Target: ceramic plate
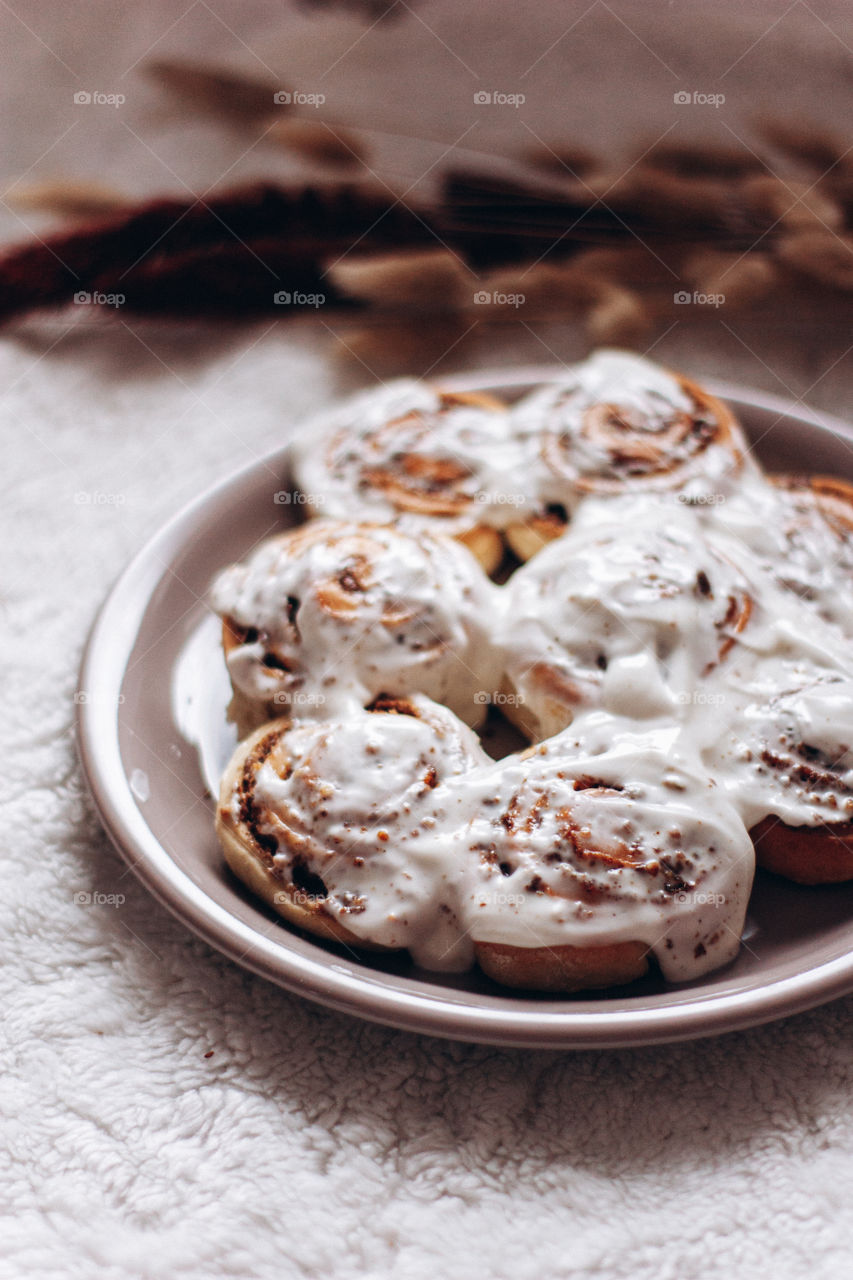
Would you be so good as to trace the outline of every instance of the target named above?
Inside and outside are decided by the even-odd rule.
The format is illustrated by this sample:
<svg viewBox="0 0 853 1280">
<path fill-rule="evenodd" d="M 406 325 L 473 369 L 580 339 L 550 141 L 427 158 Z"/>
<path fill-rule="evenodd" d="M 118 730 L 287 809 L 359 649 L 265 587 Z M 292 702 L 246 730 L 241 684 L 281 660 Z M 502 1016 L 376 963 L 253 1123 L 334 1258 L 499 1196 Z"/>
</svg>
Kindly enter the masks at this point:
<svg viewBox="0 0 853 1280">
<path fill-rule="evenodd" d="M 156 897 L 190 929 L 236 962 L 296 993 L 342 1011 L 414 1031 L 507 1046 L 582 1048 L 656 1043 L 702 1036 L 752 1025 L 811 1007 L 853 990 L 853 885 L 804 889 L 758 873 L 740 955 L 732 965 L 696 982 L 673 987 L 652 976 L 625 988 L 567 998 L 512 994 L 476 972 L 452 976 L 426 973 L 402 958 L 368 959 L 299 934 L 248 894 L 225 866 L 214 833 L 211 793 L 235 741 L 224 714 L 230 690 L 218 643 L 218 626 L 203 601 L 216 570 L 244 555 L 260 538 L 297 521 L 301 512 L 290 500 L 289 452 L 285 447 L 218 484 L 170 521 L 138 554 L 114 587 L 91 632 L 79 682 L 78 733 L 83 766 L 105 829 L 131 868 Z M 732 403 L 764 464 L 771 470 L 811 470 L 853 478 L 853 428 L 787 401 L 720 383 L 710 387 Z M 493 373 L 444 380 L 455 389 L 488 389 L 511 395 L 555 375 L 555 368 L 514 369 L 497 382 Z"/>
</svg>

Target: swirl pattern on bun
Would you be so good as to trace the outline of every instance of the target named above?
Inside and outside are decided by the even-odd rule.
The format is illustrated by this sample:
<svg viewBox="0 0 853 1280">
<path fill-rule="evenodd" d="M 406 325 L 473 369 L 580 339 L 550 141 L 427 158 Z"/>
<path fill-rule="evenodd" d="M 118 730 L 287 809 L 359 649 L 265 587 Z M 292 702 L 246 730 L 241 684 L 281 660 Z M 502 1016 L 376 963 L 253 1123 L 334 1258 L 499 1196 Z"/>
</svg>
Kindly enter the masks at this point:
<svg viewBox="0 0 853 1280">
<path fill-rule="evenodd" d="M 382 691 L 404 696 L 417 691 L 443 702 L 470 724 L 479 722 L 485 709 L 477 699 L 478 691 L 495 687 L 497 676 L 488 633 L 501 599 L 467 549 L 440 534 L 411 535 L 394 526 L 317 519 L 260 544 L 245 562 L 228 568 L 216 579 L 212 593 L 213 606 L 223 619 L 223 637 L 227 663 L 244 724 L 255 725 L 275 715 L 333 715 L 349 706 L 363 706 Z"/>
<path fill-rule="evenodd" d="M 276 721 L 260 728 L 240 746 L 223 778 L 217 820 L 218 832 L 230 867 L 284 917 L 308 931 L 356 946 L 407 949 L 428 968 L 465 968 L 471 963 L 471 943 L 459 918 L 459 866 L 449 834 L 459 825 L 452 782 L 488 760 L 475 735 L 445 708 L 417 694 L 409 699 L 383 698 L 341 720 L 294 722 Z"/>
<path fill-rule="evenodd" d="M 295 465 L 298 483 L 320 513 L 343 519 L 396 521 L 409 530 L 440 529 L 466 543 L 489 573 L 494 571 L 502 558 L 503 545 L 499 530 L 523 499 L 516 496 L 524 473 L 521 450 L 510 429 L 510 417 L 503 403 L 486 394 L 444 392 L 413 381 L 402 380 L 356 398 L 305 434 L 304 442 L 297 446 Z"/>
<path fill-rule="evenodd" d="M 759 865 L 801 883 L 816 884 L 853 879 L 853 674 L 806 659 L 768 658 L 761 672 L 728 693 L 731 705 L 720 732 L 706 753 L 710 767 L 728 779 L 728 784 L 754 840 Z"/>
<path fill-rule="evenodd" d="M 493 769 L 482 778 L 481 805 L 467 832 L 470 852 L 477 856 L 476 885 L 468 912 L 479 965 L 505 983 L 559 990 L 612 985 L 643 976 L 652 953 L 669 980 L 696 977 L 731 960 L 737 951 L 753 873 L 752 845 L 738 814 L 694 759 L 680 751 L 677 737 L 665 729 L 621 734 L 612 746 L 605 745 L 614 727 L 608 717 L 599 715 L 584 734 L 571 730 Z M 589 754 L 590 741 L 600 748 Z"/>
<path fill-rule="evenodd" d="M 853 485 L 833 477 L 776 474 L 766 477 L 752 478 L 705 517 L 707 525 L 723 528 L 754 556 L 763 568 L 781 586 L 812 607 L 820 617 L 837 625 L 848 637 L 853 635 Z"/>
<path fill-rule="evenodd" d="M 653 491 L 680 491 L 696 499 L 730 489 L 734 480 L 749 466 L 746 442 L 730 409 L 696 383 L 628 353 L 604 350 L 566 372 L 562 377 L 528 395 L 513 408 L 514 432 L 525 442 L 529 468 L 535 476 L 540 510 L 510 525 L 506 536 L 522 560 L 563 531 L 567 519 L 587 495 L 610 496 Z"/>
</svg>

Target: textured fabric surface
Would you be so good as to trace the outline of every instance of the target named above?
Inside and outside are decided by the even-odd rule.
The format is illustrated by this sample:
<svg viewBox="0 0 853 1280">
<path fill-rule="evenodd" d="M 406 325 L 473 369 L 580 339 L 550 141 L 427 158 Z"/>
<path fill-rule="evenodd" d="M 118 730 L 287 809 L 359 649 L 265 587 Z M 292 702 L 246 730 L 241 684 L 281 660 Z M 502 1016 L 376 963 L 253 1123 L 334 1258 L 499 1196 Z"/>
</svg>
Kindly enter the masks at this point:
<svg viewBox="0 0 853 1280">
<path fill-rule="evenodd" d="M 76 765 L 72 728 L 78 664 L 87 631 L 112 579 L 162 521 L 211 482 L 282 440 L 288 425 L 335 394 L 340 382 L 316 328 L 178 329 L 80 315 L 21 326 L 0 341 L 3 716 L 0 809 L 3 824 L 0 1277 L 124 1280 L 376 1276 L 666 1280 L 767 1275 L 832 1280 L 849 1272 L 853 1162 L 851 999 L 751 1032 L 667 1048 L 581 1054 L 498 1051 L 401 1034 L 323 1011 L 247 974 L 190 936 L 138 884 L 101 834 Z M 6 5 L 8 176 L 68 172 L 110 178 L 135 194 L 213 182 L 234 163 L 232 178 L 288 167 L 208 124 L 164 118 L 128 68 L 151 51 L 198 53 L 258 70 L 257 57 L 281 69 L 294 59 L 302 84 L 349 45 L 332 82 L 341 104 L 365 102 L 365 74 L 388 75 L 387 94 L 372 80 L 371 110 L 392 126 L 455 138 L 457 106 L 479 82 L 511 92 L 512 39 L 481 6 L 419 5 L 438 37 L 411 16 L 397 22 L 386 46 L 330 23 L 310 30 L 305 12 L 291 13 L 294 40 L 276 5 L 127 5 L 118 24 L 113 2 L 88 6 Z M 834 92 L 839 115 L 851 96 L 837 5 L 811 6 L 663 6 L 654 52 L 613 17 L 611 5 L 541 6 L 543 31 L 525 19 L 520 39 L 525 67 L 542 54 L 529 120 L 546 122 L 556 83 L 566 83 L 576 111 L 602 78 L 589 65 L 598 34 L 612 54 L 617 111 L 599 94 L 593 142 L 619 138 L 639 81 L 649 75 L 649 125 L 666 128 L 675 66 L 677 86 L 714 90 L 722 67 L 741 59 L 726 81 L 735 129 L 759 101 L 784 101 L 783 67 L 793 68 L 794 111 L 813 112 Z M 761 327 L 692 316 L 674 327 L 653 354 L 695 373 L 729 377 L 851 412 L 849 335 L 829 326 L 799 336 L 785 315 Z M 577 332 L 546 325 L 489 336 L 465 361 L 540 361 L 582 353 Z M 71 89 L 114 90 L 132 84 L 126 114 L 71 115 Z M 550 50 L 577 15 L 581 57 L 568 78 Z M 386 51 L 410 43 L 429 72 L 414 79 Z M 647 35 L 653 5 L 615 5 Z M 690 14 L 708 15 L 708 43 L 689 38 Z M 3 213 L 6 237 L 23 234 L 18 215 Z M 353 362 L 347 381 L 367 382 L 370 371 Z M 461 82 L 460 56 L 478 75 Z M 444 132 L 427 115 L 447 110 Z"/>
</svg>

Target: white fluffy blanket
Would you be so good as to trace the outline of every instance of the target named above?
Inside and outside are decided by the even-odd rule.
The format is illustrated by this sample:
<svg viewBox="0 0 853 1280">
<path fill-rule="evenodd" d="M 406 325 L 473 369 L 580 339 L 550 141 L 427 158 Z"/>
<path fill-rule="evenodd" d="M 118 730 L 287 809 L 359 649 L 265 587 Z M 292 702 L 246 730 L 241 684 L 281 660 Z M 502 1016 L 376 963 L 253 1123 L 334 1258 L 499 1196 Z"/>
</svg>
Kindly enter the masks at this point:
<svg viewBox="0 0 853 1280">
<path fill-rule="evenodd" d="M 385 1030 L 320 1010 L 248 974 L 196 941 L 143 891 L 105 841 L 83 791 L 71 731 L 78 659 L 94 610 L 127 557 L 167 514 L 238 460 L 271 444 L 281 430 L 281 400 L 294 415 L 318 402 L 329 375 L 308 348 L 256 330 L 221 358 L 199 360 L 194 347 L 147 334 L 151 355 L 125 330 L 108 339 L 87 328 L 41 359 L 47 342 L 0 346 L 5 494 L 2 508 L 5 713 L 2 720 L 4 1051 L 0 1088 L 6 1154 L 0 1163 L 0 1275 L 64 1280 L 306 1276 L 499 1277 L 516 1280 L 593 1275 L 634 1280 L 765 1274 L 833 1278 L 849 1273 L 853 1155 L 851 1000 L 759 1030 L 686 1046 L 603 1053 L 532 1053 L 468 1047 Z M 121 905 L 84 905 L 76 894 L 124 895 Z"/>
</svg>

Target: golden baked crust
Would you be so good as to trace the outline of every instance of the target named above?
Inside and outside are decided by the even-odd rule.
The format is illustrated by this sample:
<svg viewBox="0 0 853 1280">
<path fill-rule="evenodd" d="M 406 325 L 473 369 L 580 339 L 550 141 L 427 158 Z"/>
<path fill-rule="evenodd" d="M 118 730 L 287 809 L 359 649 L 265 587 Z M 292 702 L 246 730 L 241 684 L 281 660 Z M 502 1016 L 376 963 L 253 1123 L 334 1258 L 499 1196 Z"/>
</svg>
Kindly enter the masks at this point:
<svg viewBox="0 0 853 1280">
<path fill-rule="evenodd" d="M 797 883 L 805 885 L 840 883 L 853 879 L 853 823 L 847 822 L 816 827 L 790 826 L 771 814 L 749 831 L 755 847 L 757 863 L 763 868 Z"/>
<path fill-rule="evenodd" d="M 503 559 L 504 547 L 500 532 L 496 528 L 483 524 L 478 524 L 466 531 L 456 535 L 456 540 L 466 546 L 478 561 L 486 574 L 491 577 L 496 573 Z"/>
<path fill-rule="evenodd" d="M 235 875 L 288 922 L 318 937 L 370 951 L 383 951 L 388 949 L 360 940 L 327 913 L 317 895 L 309 893 L 277 871 L 271 852 L 258 833 L 252 803 L 252 784 L 257 768 L 274 753 L 278 756 L 276 768 L 287 768 L 284 744 L 288 721 L 280 719 L 266 723 L 249 735 L 236 749 L 222 778 L 216 816 L 216 832 L 228 864 Z M 233 802 L 235 794 L 241 796 L 240 812 L 235 816 Z"/>
<path fill-rule="evenodd" d="M 504 532 L 507 543 L 512 552 L 523 562 L 529 560 L 549 543 L 562 535 L 568 526 L 568 518 L 564 509 L 560 511 L 554 509 L 508 525 Z"/>
<path fill-rule="evenodd" d="M 630 983 L 647 974 L 649 949 L 645 943 L 630 941 L 611 945 L 583 947 L 566 946 L 533 948 L 524 948 L 495 943 L 475 943 L 475 952 L 479 967 L 492 979 L 507 987 L 571 994 L 587 989 L 597 989 Z"/>
</svg>

